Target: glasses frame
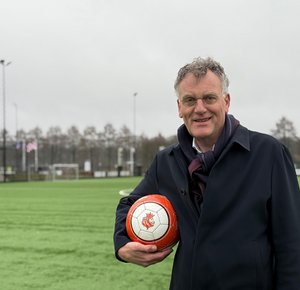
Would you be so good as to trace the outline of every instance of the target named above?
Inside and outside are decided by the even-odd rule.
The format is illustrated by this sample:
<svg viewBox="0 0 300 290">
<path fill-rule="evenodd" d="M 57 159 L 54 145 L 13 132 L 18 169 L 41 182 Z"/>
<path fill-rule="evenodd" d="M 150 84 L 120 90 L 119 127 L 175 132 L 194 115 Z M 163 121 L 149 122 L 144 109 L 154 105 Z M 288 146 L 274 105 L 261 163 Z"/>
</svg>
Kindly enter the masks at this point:
<svg viewBox="0 0 300 290">
<path fill-rule="evenodd" d="M 183 96 L 181 99 L 179 97 L 179 103 L 180 101 L 183 105 L 183 106 L 191 108 L 191 107 L 195 107 L 199 99 L 200 100 L 201 100 L 203 104 L 203 105 L 208 106 L 215 104 L 220 98 L 220 97 L 214 94 L 209 94 L 199 97 L 188 95 Z M 227 95 L 225 94 L 221 95 L 225 97 Z"/>
</svg>

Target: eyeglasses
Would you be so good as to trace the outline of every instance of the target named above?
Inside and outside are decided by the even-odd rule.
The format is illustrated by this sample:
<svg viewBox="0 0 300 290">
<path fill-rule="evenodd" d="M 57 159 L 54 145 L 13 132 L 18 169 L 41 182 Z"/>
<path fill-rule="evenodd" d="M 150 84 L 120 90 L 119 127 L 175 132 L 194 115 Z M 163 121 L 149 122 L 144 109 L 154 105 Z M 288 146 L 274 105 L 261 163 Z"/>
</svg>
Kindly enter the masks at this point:
<svg viewBox="0 0 300 290">
<path fill-rule="evenodd" d="M 196 105 L 198 100 L 201 99 L 204 105 L 211 105 L 217 102 L 217 101 L 219 97 L 215 95 L 206 95 L 202 97 L 195 97 L 187 95 L 188 96 L 183 96 L 181 100 L 180 101 L 184 106 L 188 107 L 192 107 Z"/>
</svg>

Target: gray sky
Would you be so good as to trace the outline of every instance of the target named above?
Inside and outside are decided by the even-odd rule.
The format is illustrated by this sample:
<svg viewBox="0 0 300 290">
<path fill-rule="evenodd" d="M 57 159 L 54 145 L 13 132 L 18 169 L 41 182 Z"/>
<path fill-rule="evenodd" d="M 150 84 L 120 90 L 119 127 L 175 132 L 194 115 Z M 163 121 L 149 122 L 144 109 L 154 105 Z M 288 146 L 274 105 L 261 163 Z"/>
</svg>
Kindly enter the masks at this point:
<svg viewBox="0 0 300 290">
<path fill-rule="evenodd" d="M 213 0 L 209 1 L 195 0 L 8 0 L 0 0 L 0 59 L 13 62 L 6 68 L 7 128 L 11 134 L 17 127 L 27 130 L 40 126 L 45 134 L 50 126 L 60 126 L 64 131 L 72 125 L 78 126 L 80 130 L 92 125 L 101 131 L 106 123 L 112 123 L 117 130 L 126 124 L 132 131 L 134 126 L 134 92 L 139 93 L 136 97 L 136 133 L 151 136 L 161 133 L 166 136 L 175 134 L 178 126 L 182 123 L 178 116 L 173 85 L 178 69 L 198 56 L 212 56 L 223 64 L 230 80 L 231 104 L 230 112 L 250 129 L 268 133 L 283 115 L 293 122 L 299 137 L 300 131 L 299 105 L 300 101 L 299 85 L 300 81 L 300 0 Z"/>
</svg>

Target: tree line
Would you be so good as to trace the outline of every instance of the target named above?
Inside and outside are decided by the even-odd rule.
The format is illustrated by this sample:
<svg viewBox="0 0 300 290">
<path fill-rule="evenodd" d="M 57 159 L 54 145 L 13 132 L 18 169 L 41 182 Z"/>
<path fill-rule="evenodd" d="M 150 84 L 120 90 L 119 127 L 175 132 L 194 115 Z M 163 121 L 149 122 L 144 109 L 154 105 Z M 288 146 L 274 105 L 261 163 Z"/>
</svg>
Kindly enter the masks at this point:
<svg viewBox="0 0 300 290">
<path fill-rule="evenodd" d="M 115 129 L 111 123 L 107 123 L 100 132 L 95 126 L 88 126 L 81 133 L 77 126 L 72 126 L 64 132 L 59 126 L 50 127 L 45 135 L 39 126 L 27 132 L 23 130 L 18 130 L 14 136 L 6 131 L 6 162 L 7 173 L 13 172 L 21 175 L 29 170 L 40 171 L 45 169 L 53 164 L 67 164 L 74 163 L 79 165 L 80 175 L 83 176 L 92 177 L 96 171 L 107 172 L 119 170 L 129 172 L 130 175 L 141 175 L 150 164 L 154 156 L 158 150 L 176 142 L 176 136 L 165 137 L 160 134 L 154 137 L 150 138 L 145 135 L 134 136 L 128 127 L 124 125 L 120 130 Z M 3 134 L 1 134 L 0 145 L 2 148 Z M 89 163 L 89 170 L 85 168 L 86 163 Z M 3 157 L 1 153 L 1 167 L 3 163 Z"/>
<path fill-rule="evenodd" d="M 56 163 L 65 164 L 75 163 L 79 165 L 80 176 L 93 177 L 95 172 L 109 172 L 117 170 L 127 172 L 131 175 L 141 175 L 149 166 L 157 152 L 168 145 L 176 143 L 177 139 L 176 135 L 165 137 L 160 134 L 150 138 L 144 135 L 134 136 L 128 127 L 124 125 L 121 129 L 117 130 L 111 123 L 107 123 L 102 130 L 98 131 L 95 126 L 88 126 L 81 133 L 77 126 L 72 126 L 64 132 L 59 126 L 50 127 L 45 134 L 37 127 L 27 132 L 23 130 L 18 130 L 14 136 L 6 132 L 6 157 L 7 171 L 25 177 L 24 173 L 30 169 L 38 172 Z M 275 129 L 271 130 L 271 134 L 288 147 L 293 157 L 295 164 L 300 168 L 300 140 L 297 136 L 293 123 L 284 116 L 275 124 Z M 2 141 L 3 141 L 1 133 L 0 145 L 3 151 Z M 0 158 L 2 168 L 3 160 L 3 153 Z M 36 145 L 29 148 L 28 145 Z M 87 169 L 85 164 L 89 164 Z"/>
</svg>

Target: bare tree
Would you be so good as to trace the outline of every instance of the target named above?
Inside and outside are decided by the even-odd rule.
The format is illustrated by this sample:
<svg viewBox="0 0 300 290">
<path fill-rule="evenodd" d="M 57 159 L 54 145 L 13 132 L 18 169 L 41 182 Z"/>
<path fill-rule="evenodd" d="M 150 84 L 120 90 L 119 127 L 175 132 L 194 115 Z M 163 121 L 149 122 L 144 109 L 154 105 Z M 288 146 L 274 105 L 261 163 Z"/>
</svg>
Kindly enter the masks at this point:
<svg viewBox="0 0 300 290">
<path fill-rule="evenodd" d="M 91 165 L 91 172 L 94 172 L 96 167 L 97 162 L 97 158 L 95 150 L 96 150 L 98 143 L 98 134 L 96 128 L 93 126 L 88 126 L 90 127 L 86 127 L 83 132 L 83 136 L 88 152 L 88 160 L 90 161 Z"/>
<path fill-rule="evenodd" d="M 81 135 L 78 128 L 76 126 L 72 126 L 67 130 L 68 140 L 69 138 L 69 143 L 72 153 L 72 163 L 78 163 L 77 157 L 77 153 L 76 155 L 80 142 L 81 138 Z"/>
<path fill-rule="evenodd" d="M 283 116 L 276 124 L 276 129 L 272 130 L 271 131 L 274 137 L 281 141 L 286 147 L 288 147 L 292 155 L 295 162 L 299 164 L 299 139 L 296 134 L 296 130 L 292 121 L 288 120 L 287 118 Z"/>
<path fill-rule="evenodd" d="M 58 126 L 52 126 L 54 127 L 50 127 L 46 134 L 47 141 L 45 145 L 45 148 L 47 145 L 48 149 L 48 154 L 49 158 L 47 163 L 49 164 L 53 164 L 59 161 L 59 149 L 61 142 L 62 134 L 63 136 L 62 129 Z"/>
<path fill-rule="evenodd" d="M 115 168 L 116 160 L 116 148 L 115 144 L 116 140 L 116 131 L 112 124 L 108 123 L 104 126 L 104 130 L 101 134 L 101 138 L 104 142 L 105 148 L 105 155 L 103 159 L 103 164 L 107 170 L 111 170 Z"/>
<path fill-rule="evenodd" d="M 28 137 L 38 140 L 42 138 L 43 134 L 43 133 L 42 129 L 37 126 L 38 127 L 34 127 L 36 128 L 30 130 L 27 135 Z"/>
<path fill-rule="evenodd" d="M 276 124 L 276 129 L 272 130 L 271 131 L 274 137 L 281 140 L 282 141 L 286 140 L 288 138 L 292 139 L 296 139 L 296 131 L 294 127 L 293 122 L 289 120 L 285 117 L 283 116 Z"/>
</svg>

